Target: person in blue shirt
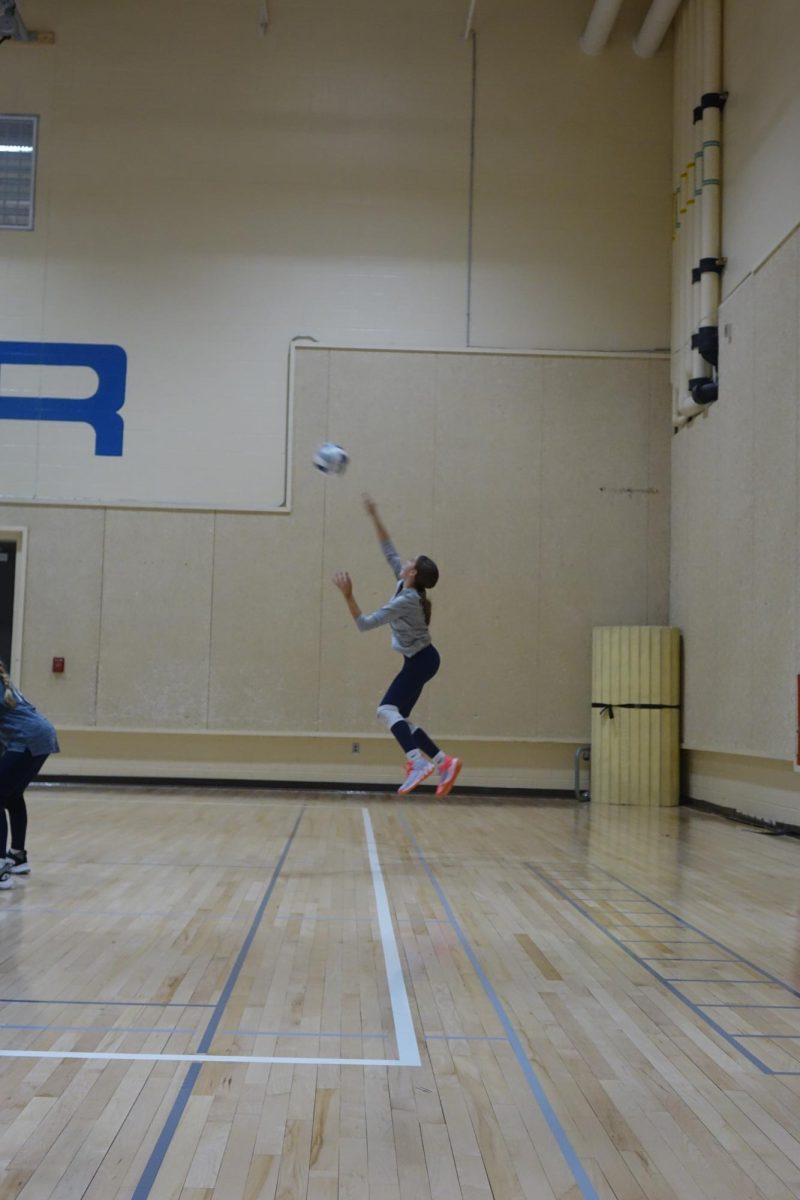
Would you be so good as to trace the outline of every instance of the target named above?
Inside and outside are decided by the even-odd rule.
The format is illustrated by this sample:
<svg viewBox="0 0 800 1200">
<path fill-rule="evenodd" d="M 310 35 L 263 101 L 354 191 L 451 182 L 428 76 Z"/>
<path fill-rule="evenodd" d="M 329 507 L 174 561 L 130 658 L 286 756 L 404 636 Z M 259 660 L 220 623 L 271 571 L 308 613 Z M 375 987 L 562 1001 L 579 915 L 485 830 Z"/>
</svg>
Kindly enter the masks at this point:
<svg viewBox="0 0 800 1200">
<path fill-rule="evenodd" d="M 38 774 L 49 755 L 60 751 L 55 728 L 16 688 L 9 677 L 5 664 L 0 661 L 0 772 L 0 890 L 12 887 L 11 875 L 25 875 L 30 872 L 25 845 L 27 829 L 27 809 L 24 796 L 25 789 Z M 8 828 L 6 810 L 8 814 L 11 832 L 11 845 L 7 851 Z"/>
<path fill-rule="evenodd" d="M 404 656 L 403 668 L 390 685 L 379 705 L 377 715 L 396 739 L 406 754 L 406 776 L 398 790 L 402 795 L 411 792 L 437 769 L 440 776 L 436 794 L 440 797 L 449 794 L 461 769 L 460 760 L 443 752 L 424 731 L 408 719 L 426 684 L 439 670 L 440 658 L 430 636 L 431 603 L 426 592 L 436 584 L 439 574 L 436 564 L 424 554 L 403 563 L 394 546 L 371 497 L 364 496 L 365 507 L 372 520 L 384 555 L 398 581 L 395 593 L 385 605 L 369 615 L 364 615 L 354 599 L 352 582 L 347 572 L 337 572 L 333 581 L 342 593 L 359 630 L 367 631 L 385 624 L 390 624 L 392 648 Z"/>
</svg>

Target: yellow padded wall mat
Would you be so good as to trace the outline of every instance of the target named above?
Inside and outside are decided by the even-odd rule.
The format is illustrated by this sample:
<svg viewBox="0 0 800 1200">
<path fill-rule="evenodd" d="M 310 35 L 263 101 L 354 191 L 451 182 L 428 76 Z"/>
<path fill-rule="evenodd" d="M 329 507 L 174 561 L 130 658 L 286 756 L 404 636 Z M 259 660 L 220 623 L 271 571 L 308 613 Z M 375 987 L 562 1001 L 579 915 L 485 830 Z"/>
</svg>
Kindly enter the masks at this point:
<svg viewBox="0 0 800 1200">
<path fill-rule="evenodd" d="M 621 804 L 651 806 L 677 805 L 680 791 L 679 770 L 680 631 L 670 626 L 614 626 L 593 629 L 592 688 L 592 802 L 603 804 Z"/>
</svg>

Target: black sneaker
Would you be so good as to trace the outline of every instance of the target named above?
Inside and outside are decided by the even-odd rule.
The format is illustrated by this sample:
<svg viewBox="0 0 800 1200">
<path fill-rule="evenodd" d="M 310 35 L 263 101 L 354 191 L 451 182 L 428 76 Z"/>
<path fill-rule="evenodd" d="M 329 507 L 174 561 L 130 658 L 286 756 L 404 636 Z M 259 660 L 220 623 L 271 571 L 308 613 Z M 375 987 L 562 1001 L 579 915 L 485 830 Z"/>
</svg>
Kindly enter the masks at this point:
<svg viewBox="0 0 800 1200">
<path fill-rule="evenodd" d="M 3 860 L 3 864 L 0 867 L 0 890 L 7 890 L 13 887 L 13 882 Z"/>
<path fill-rule="evenodd" d="M 30 873 L 30 868 L 27 857 L 26 851 L 8 850 L 6 856 L 6 870 L 12 875 L 25 875 Z"/>
</svg>

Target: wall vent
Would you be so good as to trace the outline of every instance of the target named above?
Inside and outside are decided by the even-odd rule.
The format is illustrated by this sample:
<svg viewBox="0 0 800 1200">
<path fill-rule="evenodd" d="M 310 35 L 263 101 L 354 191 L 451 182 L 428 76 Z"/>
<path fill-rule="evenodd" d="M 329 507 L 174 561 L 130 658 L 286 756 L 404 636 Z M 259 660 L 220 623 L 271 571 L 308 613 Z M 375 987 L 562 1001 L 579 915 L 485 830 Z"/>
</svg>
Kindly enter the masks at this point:
<svg viewBox="0 0 800 1200">
<path fill-rule="evenodd" d="M 0 114 L 0 229 L 32 230 L 34 226 L 34 206 L 37 132 L 38 119 L 34 116 L 20 116 Z"/>
</svg>

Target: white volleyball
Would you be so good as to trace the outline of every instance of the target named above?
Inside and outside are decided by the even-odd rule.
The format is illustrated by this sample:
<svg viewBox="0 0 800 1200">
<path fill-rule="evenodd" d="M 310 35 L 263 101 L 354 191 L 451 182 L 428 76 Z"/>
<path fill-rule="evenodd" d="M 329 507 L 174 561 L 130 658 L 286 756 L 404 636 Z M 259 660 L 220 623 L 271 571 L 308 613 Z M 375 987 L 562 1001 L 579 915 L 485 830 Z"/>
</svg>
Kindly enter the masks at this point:
<svg viewBox="0 0 800 1200">
<path fill-rule="evenodd" d="M 314 466 L 325 474 L 330 475 L 341 475 L 347 468 L 349 461 L 349 456 L 342 446 L 334 443 L 326 442 L 318 447 L 313 458 Z"/>
</svg>

